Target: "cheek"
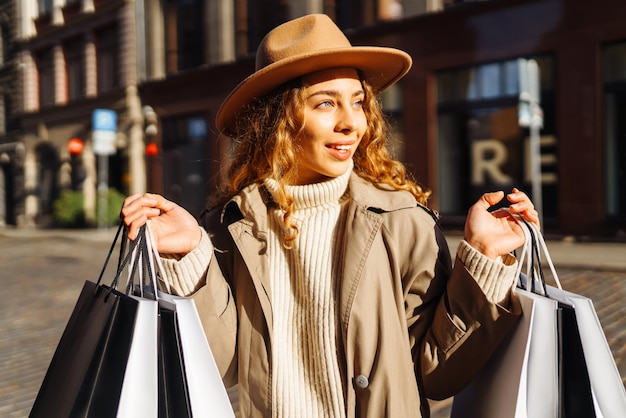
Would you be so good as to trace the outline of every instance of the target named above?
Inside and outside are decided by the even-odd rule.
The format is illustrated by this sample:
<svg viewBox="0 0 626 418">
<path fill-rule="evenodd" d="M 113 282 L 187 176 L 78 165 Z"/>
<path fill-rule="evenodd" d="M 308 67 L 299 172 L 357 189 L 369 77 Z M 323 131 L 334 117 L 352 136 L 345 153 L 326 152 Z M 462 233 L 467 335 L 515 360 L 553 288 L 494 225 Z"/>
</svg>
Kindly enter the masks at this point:
<svg viewBox="0 0 626 418">
<path fill-rule="evenodd" d="M 361 120 L 359 124 L 358 132 L 359 134 L 359 136 L 361 139 L 366 132 L 368 128 L 367 119 L 365 115 L 363 113 Z"/>
<path fill-rule="evenodd" d="M 329 120 L 330 118 L 325 119 L 321 118 L 315 118 L 317 119 L 308 120 L 305 124 L 301 133 L 299 136 L 302 146 L 313 146 L 314 142 L 321 141 L 328 135 L 328 133 L 333 131 L 333 123 Z"/>
</svg>

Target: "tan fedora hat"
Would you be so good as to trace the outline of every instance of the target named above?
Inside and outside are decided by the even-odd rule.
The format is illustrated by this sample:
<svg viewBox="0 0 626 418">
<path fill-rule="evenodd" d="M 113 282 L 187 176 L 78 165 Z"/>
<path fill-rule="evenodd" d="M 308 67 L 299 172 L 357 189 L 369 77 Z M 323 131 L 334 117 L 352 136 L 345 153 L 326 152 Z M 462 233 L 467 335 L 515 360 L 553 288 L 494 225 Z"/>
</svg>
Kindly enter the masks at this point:
<svg viewBox="0 0 626 418">
<path fill-rule="evenodd" d="M 217 114 L 216 121 L 217 127 L 221 132 L 232 133 L 236 115 L 255 98 L 263 96 L 287 81 L 318 70 L 337 67 L 351 67 L 359 69 L 376 92 L 382 91 L 404 76 L 410 69 L 412 61 L 409 55 L 403 51 L 389 47 L 352 46 L 344 34 L 326 14 L 312 14 L 289 21 L 270 31 L 261 42 L 256 54 L 255 72 L 240 83 L 225 100 Z"/>
</svg>

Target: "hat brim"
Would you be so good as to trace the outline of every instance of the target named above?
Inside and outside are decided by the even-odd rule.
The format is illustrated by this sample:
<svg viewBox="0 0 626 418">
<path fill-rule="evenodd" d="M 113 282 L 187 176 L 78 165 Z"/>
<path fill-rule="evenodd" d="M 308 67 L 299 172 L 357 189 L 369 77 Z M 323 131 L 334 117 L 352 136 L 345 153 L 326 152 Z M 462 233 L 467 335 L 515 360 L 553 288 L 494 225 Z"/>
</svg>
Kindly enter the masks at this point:
<svg viewBox="0 0 626 418">
<path fill-rule="evenodd" d="M 397 49 L 384 47 L 355 47 L 316 51 L 315 53 L 303 54 L 281 60 L 257 71 L 242 81 L 229 95 L 222 104 L 216 116 L 216 124 L 219 131 L 229 134 L 233 132 L 235 117 L 250 101 L 257 97 L 261 97 L 288 81 L 315 71 L 331 68 L 348 67 L 355 68 L 361 71 L 365 80 L 370 84 L 377 93 L 383 91 L 404 76 L 409 70 L 412 64 L 411 57 L 403 51 Z"/>
</svg>

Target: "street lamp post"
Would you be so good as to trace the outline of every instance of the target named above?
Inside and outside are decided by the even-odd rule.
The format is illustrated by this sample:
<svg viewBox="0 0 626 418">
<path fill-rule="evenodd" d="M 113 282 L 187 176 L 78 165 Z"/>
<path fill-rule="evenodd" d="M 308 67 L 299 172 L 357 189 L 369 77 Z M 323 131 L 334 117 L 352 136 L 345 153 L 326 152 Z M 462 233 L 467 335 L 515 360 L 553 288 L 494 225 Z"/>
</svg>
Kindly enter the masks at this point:
<svg viewBox="0 0 626 418">
<path fill-rule="evenodd" d="M 94 109 L 92 117 L 93 130 L 92 135 L 94 152 L 98 157 L 97 194 L 98 198 L 97 223 L 99 229 L 104 229 L 106 225 L 108 202 L 108 196 L 109 156 L 116 154 L 117 122 L 117 116 L 114 110 L 106 109 Z"/>
</svg>

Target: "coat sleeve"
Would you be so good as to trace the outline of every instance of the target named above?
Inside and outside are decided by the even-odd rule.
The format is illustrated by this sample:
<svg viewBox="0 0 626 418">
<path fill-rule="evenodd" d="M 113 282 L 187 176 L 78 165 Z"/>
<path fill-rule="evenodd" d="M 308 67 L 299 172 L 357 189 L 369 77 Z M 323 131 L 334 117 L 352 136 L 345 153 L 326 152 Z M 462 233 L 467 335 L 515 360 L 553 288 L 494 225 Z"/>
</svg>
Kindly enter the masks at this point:
<svg viewBox="0 0 626 418">
<path fill-rule="evenodd" d="M 207 271 L 205 285 L 201 287 L 191 296 L 194 300 L 206 335 L 214 357 L 226 386 L 230 387 L 236 383 L 237 358 L 236 354 L 237 314 L 233 294 L 222 273 L 215 255 L 213 255 Z"/>
<path fill-rule="evenodd" d="M 405 269 L 409 276 L 402 278 L 407 287 L 406 296 L 406 309 L 417 379 L 423 394 L 432 399 L 445 399 L 459 392 L 481 368 L 518 319 L 521 311 L 517 302 L 508 298 L 501 304 L 494 302 L 480 285 L 485 283 L 484 275 L 491 275 L 493 280 L 502 280 L 509 271 L 497 271 L 500 265 L 486 263 L 479 269 L 473 268 L 471 273 L 462 261 L 457 258 L 453 268 L 447 243 L 437 222 L 431 223 L 430 230 L 424 231 L 424 222 L 419 222 L 421 231 L 417 236 L 413 254 L 409 257 L 414 267 Z"/>
</svg>

